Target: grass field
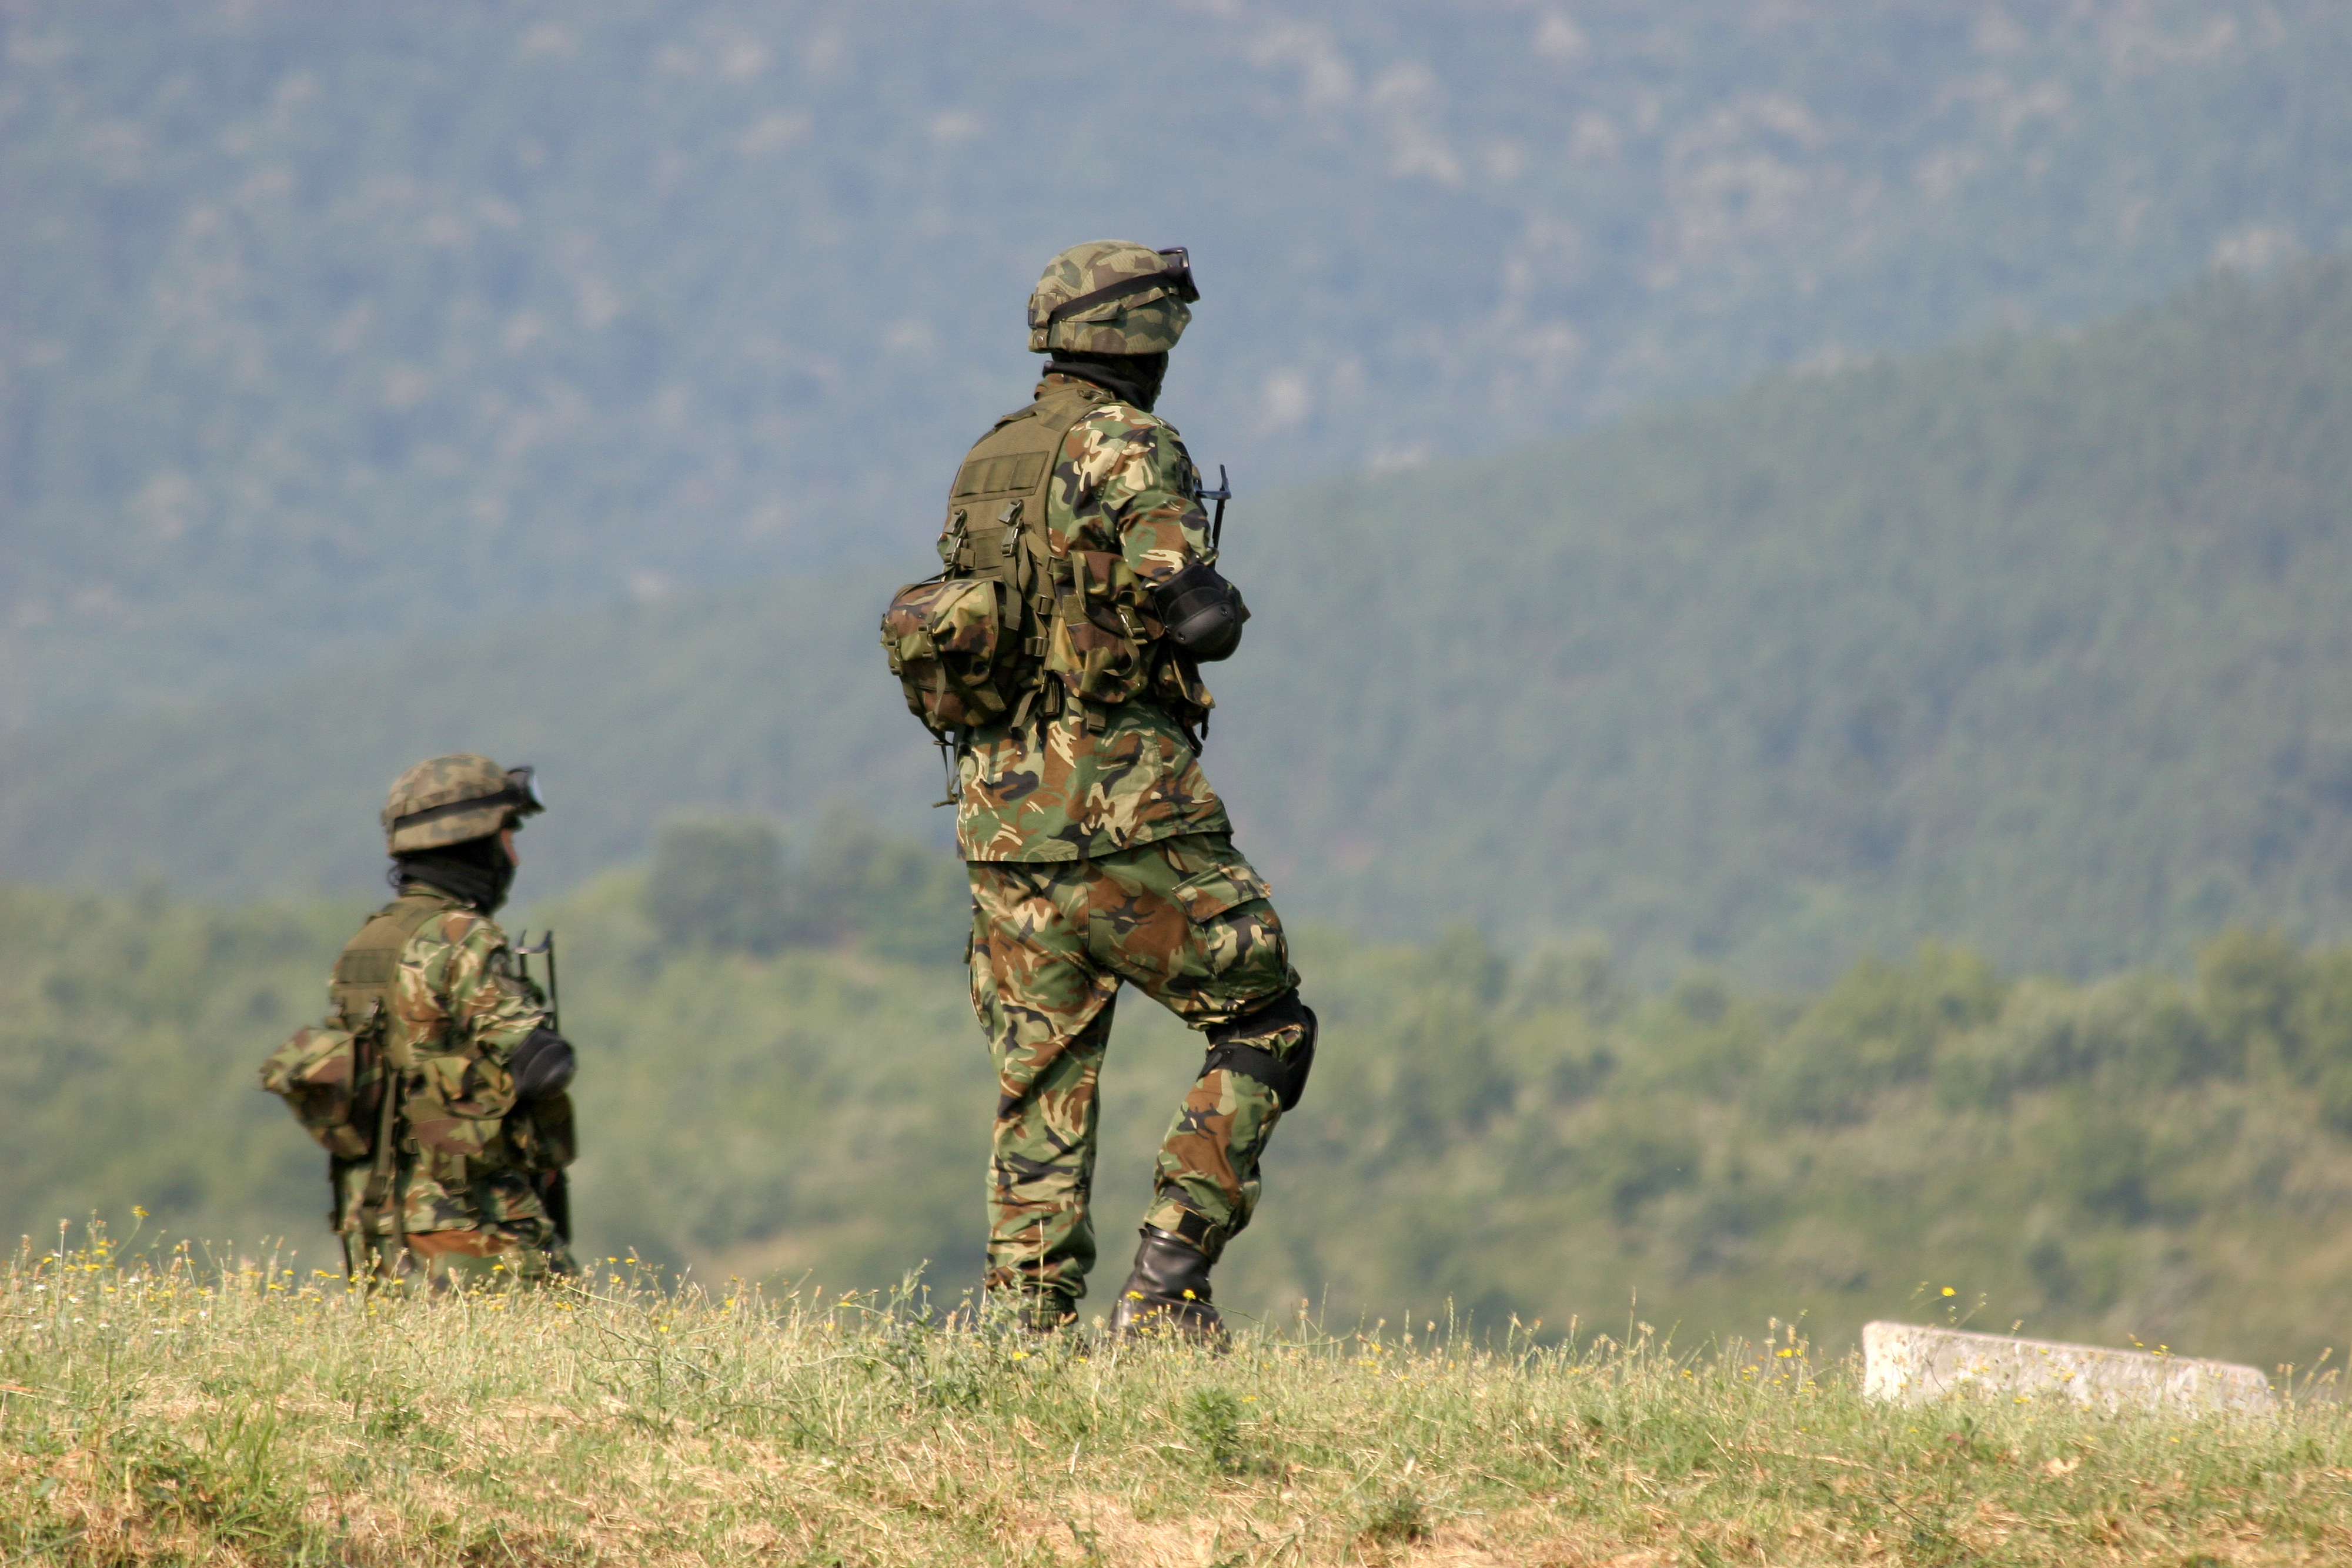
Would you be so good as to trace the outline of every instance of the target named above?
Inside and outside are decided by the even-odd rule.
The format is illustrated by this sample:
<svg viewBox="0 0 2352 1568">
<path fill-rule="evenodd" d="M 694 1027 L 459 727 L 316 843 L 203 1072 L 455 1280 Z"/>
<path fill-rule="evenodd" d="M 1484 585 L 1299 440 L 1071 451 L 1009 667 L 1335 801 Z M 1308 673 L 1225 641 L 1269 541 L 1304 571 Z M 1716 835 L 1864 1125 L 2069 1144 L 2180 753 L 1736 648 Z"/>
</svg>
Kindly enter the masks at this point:
<svg viewBox="0 0 2352 1568">
<path fill-rule="evenodd" d="M 1342 1333 L 1307 1321 L 1253 1326 L 1223 1358 L 1177 1346 L 1112 1347 L 1087 1335 L 1046 1344 L 924 1308 L 919 1294 L 840 1299 L 664 1288 L 625 1263 L 603 1263 L 585 1290 L 372 1300 L 277 1258 L 211 1263 L 189 1248 L 125 1256 L 100 1236 L 78 1248 L 21 1249 L 0 1277 L 0 1549 L 8 1563 L 2316 1563 L 2352 1561 L 2352 1427 L 2327 1379 L 2301 1376 L 2279 1416 L 2256 1419 L 2113 1417 L 2014 1403 L 1895 1411 L 1864 1405 L 1853 1364 L 1817 1364 L 1794 1328 L 1694 1353 L 1660 1343 L 1648 1330 L 1545 1337 L 1529 1325 L 1366 1324 Z"/>
</svg>

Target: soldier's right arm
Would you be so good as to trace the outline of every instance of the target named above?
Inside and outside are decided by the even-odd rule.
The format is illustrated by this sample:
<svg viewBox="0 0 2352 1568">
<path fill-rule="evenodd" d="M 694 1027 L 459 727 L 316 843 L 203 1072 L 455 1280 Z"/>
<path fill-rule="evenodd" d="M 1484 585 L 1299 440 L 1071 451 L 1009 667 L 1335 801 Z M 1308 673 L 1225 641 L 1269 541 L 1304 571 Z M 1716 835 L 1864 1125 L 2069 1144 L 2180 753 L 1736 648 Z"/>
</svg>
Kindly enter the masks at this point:
<svg viewBox="0 0 2352 1568">
<path fill-rule="evenodd" d="M 1196 496 L 1196 471 L 1176 431 L 1156 417 L 1116 403 L 1072 427 L 1055 477 L 1077 530 L 1097 529 L 1115 546 L 1152 599 L 1152 609 L 1178 647 L 1199 661 L 1225 659 L 1236 649 L 1249 612 L 1235 587 L 1222 577 L 1211 558 L 1208 518 Z"/>
<path fill-rule="evenodd" d="M 1156 417 L 1114 404 L 1072 428 L 1056 476 L 1072 515 L 1081 528 L 1093 522 L 1142 582 L 1156 588 L 1206 557 L 1209 546 L 1207 516 L 1192 494 L 1193 466 L 1176 432 Z"/>
<path fill-rule="evenodd" d="M 468 911 L 455 911 L 429 921 L 410 942 L 400 968 L 394 1009 L 415 1050 L 424 1052 L 460 1052 L 485 1056 L 503 1066 L 546 1020 L 545 1009 L 511 976 L 506 936 L 492 920 Z"/>
<path fill-rule="evenodd" d="M 1236 587 L 1222 576 L 1210 552 L 1207 516 L 1197 497 L 1196 470 L 1175 431 L 1156 419 L 1141 420 L 1113 413 L 1082 425 L 1096 453 L 1099 503 L 1117 531 L 1122 554 L 1152 595 L 1154 612 L 1179 649 L 1202 663 L 1223 660 L 1235 652 L 1250 613 Z"/>
</svg>

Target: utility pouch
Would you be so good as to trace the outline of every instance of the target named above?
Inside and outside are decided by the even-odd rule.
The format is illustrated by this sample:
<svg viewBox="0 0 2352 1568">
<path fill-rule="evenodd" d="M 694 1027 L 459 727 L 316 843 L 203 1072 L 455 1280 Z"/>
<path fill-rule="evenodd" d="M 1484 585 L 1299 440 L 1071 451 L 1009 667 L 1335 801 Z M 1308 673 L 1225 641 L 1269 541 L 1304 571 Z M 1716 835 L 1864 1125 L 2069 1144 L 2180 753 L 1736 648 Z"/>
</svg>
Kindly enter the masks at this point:
<svg viewBox="0 0 2352 1568">
<path fill-rule="evenodd" d="M 496 1164 L 495 1146 L 516 1106 L 514 1078 L 507 1069 L 484 1055 L 451 1052 L 422 1056 L 411 1079 L 403 1113 L 419 1155 L 436 1176 L 461 1176 L 475 1164 Z"/>
<path fill-rule="evenodd" d="M 373 1153 L 385 1086 L 381 1052 L 374 1046 L 371 1031 L 354 1032 L 331 1024 L 299 1028 L 264 1062 L 259 1074 L 259 1088 L 281 1098 L 302 1126 L 328 1152 L 341 1160 L 361 1160 Z"/>
<path fill-rule="evenodd" d="M 1052 562 L 1060 611 L 1055 620 L 1047 646 L 1046 670 L 1063 680 L 1080 701 L 1110 707 L 1140 695 L 1150 675 L 1150 648 L 1161 627 L 1149 613 L 1149 595 L 1123 556 L 1113 552 L 1075 551 Z"/>
<path fill-rule="evenodd" d="M 1003 719 L 1010 710 L 1006 693 L 998 682 L 1003 628 L 997 581 L 987 578 L 934 579 L 903 586 L 893 597 L 881 621 L 881 638 L 891 673 L 898 678 L 909 710 L 938 737 Z"/>
</svg>

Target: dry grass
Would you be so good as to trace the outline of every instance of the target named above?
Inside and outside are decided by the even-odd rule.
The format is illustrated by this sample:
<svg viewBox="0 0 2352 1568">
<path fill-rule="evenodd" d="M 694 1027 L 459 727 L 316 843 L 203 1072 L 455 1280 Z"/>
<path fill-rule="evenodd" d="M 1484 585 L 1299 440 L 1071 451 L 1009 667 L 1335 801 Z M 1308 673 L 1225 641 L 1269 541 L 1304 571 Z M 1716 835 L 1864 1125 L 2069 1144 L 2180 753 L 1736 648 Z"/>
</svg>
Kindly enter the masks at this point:
<svg viewBox="0 0 2352 1568">
<path fill-rule="evenodd" d="M 2342 1406 L 2294 1400 L 2274 1419 L 2189 1421 L 2007 1406 L 1891 1413 L 1862 1404 L 1851 1365 L 1815 1366 L 1795 1337 L 1678 1355 L 1643 1333 L 1540 1346 L 1510 1331 L 1488 1342 L 1437 1325 L 1332 1335 L 1303 1323 L 1249 1334 L 1223 1359 L 1173 1346 L 1115 1349 L 1084 1338 L 1046 1345 L 894 1301 L 665 1290 L 617 1265 L 583 1291 L 365 1300 L 267 1261 L 208 1269 L 183 1251 L 125 1261 L 101 1239 L 81 1250 L 23 1251 L 0 1275 L 0 1551 L 7 1563 L 463 1564 L 912 1563 L 1209 1564 L 2312 1563 L 2352 1562 L 2352 1437 Z"/>
</svg>

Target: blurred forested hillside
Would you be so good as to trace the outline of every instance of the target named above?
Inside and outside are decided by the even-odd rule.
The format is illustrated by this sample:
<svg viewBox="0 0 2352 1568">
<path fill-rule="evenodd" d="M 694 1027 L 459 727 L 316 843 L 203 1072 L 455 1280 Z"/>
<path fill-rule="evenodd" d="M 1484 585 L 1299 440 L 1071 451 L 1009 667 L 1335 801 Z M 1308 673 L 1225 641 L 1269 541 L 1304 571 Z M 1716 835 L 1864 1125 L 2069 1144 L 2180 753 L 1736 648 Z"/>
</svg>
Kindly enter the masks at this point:
<svg viewBox="0 0 2352 1568">
<path fill-rule="evenodd" d="M 1757 6 L 1747 0 L 1207 0 L 1141 9 L 1043 0 L 750 4 L 742 0 L 0 0 L 0 725 L 228 685 L 358 644 L 918 550 L 953 451 L 1026 385 L 1019 307 L 1046 254 L 1106 232 L 1193 247 L 1207 295 L 1171 383 L 1171 407 L 1206 461 L 1229 463 L 1245 491 L 1386 463 L 1501 450 L 1662 396 L 1725 389 L 1769 368 L 1944 340 L 1999 322 L 2072 323 L 2158 296 L 2215 265 L 2258 270 L 2352 237 L 2352 10 L 2333 0 L 2081 0 L 2063 5 L 1858 0 Z"/>
<path fill-rule="evenodd" d="M 1297 954 L 1325 1025 L 1318 1071 L 1272 1145 L 1261 1217 L 1219 1267 L 1220 1301 L 1286 1322 L 1304 1298 L 1335 1316 L 1440 1317 L 1450 1301 L 1490 1327 L 1520 1318 L 1618 1326 L 1630 1307 L 1687 1343 L 1805 1314 L 1806 1331 L 1838 1349 L 1868 1317 L 1943 1315 L 1945 1286 L 1981 1325 L 2307 1365 L 2352 1322 L 2352 1252 L 2337 1228 L 2352 1191 L 2352 955 L 2239 932 L 2207 946 L 2193 978 L 2126 972 L 2084 985 L 2007 977 L 1968 952 L 1937 947 L 1858 967 L 1813 995 L 1752 992 L 1699 975 L 1656 993 L 1629 988 L 1594 946 L 1549 947 L 1514 964 L 1467 933 L 1419 947 L 1375 946 L 1306 932 Z M 767 881 L 694 874 L 695 854 L 761 830 L 709 822 L 670 845 L 654 881 L 625 873 L 527 918 L 562 932 L 565 1027 L 583 1050 L 575 1206 L 592 1255 L 639 1254 L 709 1278 L 806 1276 L 831 1288 L 889 1285 L 920 1264 L 950 1301 L 976 1281 L 991 1074 L 931 886 L 859 877 L 847 926 L 762 941 L 757 912 L 840 873 L 813 840 Z M 324 973 L 360 911 L 212 910 L 165 901 L 0 889 L 0 1239 L 100 1213 L 121 1233 L 142 1206 L 148 1230 L 251 1249 L 281 1235 L 329 1267 L 322 1155 L 250 1076 L 262 1054 L 322 1005 Z M 1200 1061 L 1200 1040 L 1129 998 L 1105 1075 L 1105 1152 L 1095 1193 L 1105 1258 L 1088 1311 L 1104 1312 L 1147 1195 L 1151 1153 Z M 944 938 L 925 961 L 884 952 L 916 929 Z M 709 919 L 651 918 L 647 900 L 688 900 Z"/>
<path fill-rule="evenodd" d="M 1257 611 L 1240 655 L 1211 673 L 1221 700 L 1206 762 L 1291 917 L 1416 940 L 1465 919 L 1516 953 L 1549 936 L 1598 928 L 1636 976 L 1668 977 L 1694 956 L 1777 984 L 1822 984 L 1864 952 L 1898 953 L 1928 935 L 1969 942 L 2008 966 L 2091 975 L 2145 962 L 2178 964 L 2224 925 L 2275 925 L 2307 941 L 2352 936 L 2352 266 L 2309 262 L 2258 289 L 2224 277 L 2168 304 L 2069 335 L 1997 335 L 1954 350 L 1771 380 L 1733 398 L 1653 410 L 1586 435 L 1486 458 L 1397 468 L 1235 504 L 1225 562 Z M 208 896 L 365 890 L 379 861 L 372 818 L 386 782 L 415 757 L 462 747 L 540 764 L 556 805 L 524 835 L 529 875 L 549 889 L 646 853 L 659 822 L 682 810 L 759 811 L 807 833 L 844 800 L 906 832 L 943 831 L 936 759 L 882 665 L 873 627 L 890 585 L 928 564 L 914 537 L 898 568 L 685 597 L 441 640 L 183 710 L 33 726 L 0 752 L 0 870 L 16 878 L 129 886 L 150 871 Z"/>
</svg>

